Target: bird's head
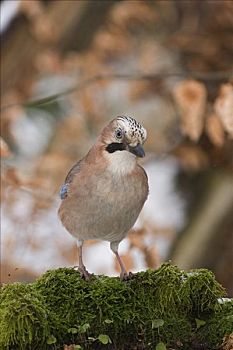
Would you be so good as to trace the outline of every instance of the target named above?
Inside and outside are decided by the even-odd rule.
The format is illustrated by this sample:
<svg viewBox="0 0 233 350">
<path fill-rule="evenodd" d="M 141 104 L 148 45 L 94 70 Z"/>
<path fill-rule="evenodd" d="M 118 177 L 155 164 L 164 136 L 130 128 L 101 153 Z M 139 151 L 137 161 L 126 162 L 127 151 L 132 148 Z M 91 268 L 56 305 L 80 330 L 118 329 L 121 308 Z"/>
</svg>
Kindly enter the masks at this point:
<svg viewBox="0 0 233 350">
<path fill-rule="evenodd" d="M 144 157 L 145 153 L 143 147 L 142 147 L 147 137 L 147 133 L 145 128 L 133 118 L 128 116 L 119 116 L 111 121 L 104 129 L 101 135 L 101 140 L 105 146 L 105 150 L 110 154 L 117 152 L 124 151 L 130 152 L 130 154 L 139 157 Z"/>
</svg>

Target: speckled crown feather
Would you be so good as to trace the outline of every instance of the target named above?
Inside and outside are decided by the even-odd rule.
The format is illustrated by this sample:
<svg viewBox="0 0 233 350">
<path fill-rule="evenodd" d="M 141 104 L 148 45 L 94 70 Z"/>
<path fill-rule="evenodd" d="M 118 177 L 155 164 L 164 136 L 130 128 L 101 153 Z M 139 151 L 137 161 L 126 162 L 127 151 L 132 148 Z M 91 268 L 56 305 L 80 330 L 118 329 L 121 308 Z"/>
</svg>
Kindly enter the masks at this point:
<svg viewBox="0 0 233 350">
<path fill-rule="evenodd" d="M 131 143 L 140 141 L 141 145 L 142 144 L 146 141 L 147 136 L 147 132 L 145 128 L 138 122 L 133 118 L 128 116 L 120 116 L 116 118 L 117 122 L 124 128 L 127 139 L 128 139 L 132 142 Z"/>
</svg>

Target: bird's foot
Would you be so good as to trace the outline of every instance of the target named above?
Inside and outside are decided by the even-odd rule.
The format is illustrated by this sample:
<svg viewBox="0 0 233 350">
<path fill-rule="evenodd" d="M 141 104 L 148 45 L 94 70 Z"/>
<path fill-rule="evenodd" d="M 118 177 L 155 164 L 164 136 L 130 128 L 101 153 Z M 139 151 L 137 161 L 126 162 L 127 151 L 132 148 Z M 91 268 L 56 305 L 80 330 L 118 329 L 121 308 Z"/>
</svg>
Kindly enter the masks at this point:
<svg viewBox="0 0 233 350">
<path fill-rule="evenodd" d="M 120 275 L 120 279 L 123 281 L 127 281 L 133 278 L 134 274 L 131 272 L 127 273 L 126 271 L 122 271 Z"/>
<path fill-rule="evenodd" d="M 78 270 L 82 278 L 87 281 L 90 280 L 91 274 L 87 271 L 85 267 L 79 267 Z"/>
<path fill-rule="evenodd" d="M 74 267 L 80 274 L 81 278 L 82 278 L 87 281 L 91 279 L 90 278 L 92 274 L 87 271 L 84 265 L 83 267 L 81 266 L 76 266 Z"/>
</svg>

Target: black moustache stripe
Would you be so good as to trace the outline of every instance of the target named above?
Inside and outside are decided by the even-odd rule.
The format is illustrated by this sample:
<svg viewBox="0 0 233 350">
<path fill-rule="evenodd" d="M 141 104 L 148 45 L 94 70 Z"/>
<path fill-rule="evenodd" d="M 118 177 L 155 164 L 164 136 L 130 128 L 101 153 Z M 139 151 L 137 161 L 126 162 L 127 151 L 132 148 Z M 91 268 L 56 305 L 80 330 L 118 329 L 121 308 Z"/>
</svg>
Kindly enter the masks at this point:
<svg viewBox="0 0 233 350">
<path fill-rule="evenodd" d="M 109 144 L 106 148 L 106 150 L 110 153 L 114 153 L 116 151 L 122 151 L 126 149 L 125 145 L 122 143 L 113 143 Z"/>
</svg>

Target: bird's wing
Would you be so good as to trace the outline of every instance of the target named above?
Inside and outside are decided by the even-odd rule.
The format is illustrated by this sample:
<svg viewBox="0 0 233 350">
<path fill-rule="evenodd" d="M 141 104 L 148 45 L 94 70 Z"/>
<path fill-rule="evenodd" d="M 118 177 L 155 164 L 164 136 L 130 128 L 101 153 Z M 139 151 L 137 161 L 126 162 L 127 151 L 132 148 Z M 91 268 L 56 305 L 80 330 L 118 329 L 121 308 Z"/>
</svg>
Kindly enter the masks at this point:
<svg viewBox="0 0 233 350">
<path fill-rule="evenodd" d="M 80 160 L 71 168 L 66 177 L 65 182 L 61 187 L 60 192 L 60 197 L 62 200 L 66 198 L 68 196 L 68 192 L 69 186 L 73 179 L 75 175 L 79 172 L 81 168 L 81 164 L 82 160 Z"/>
</svg>

